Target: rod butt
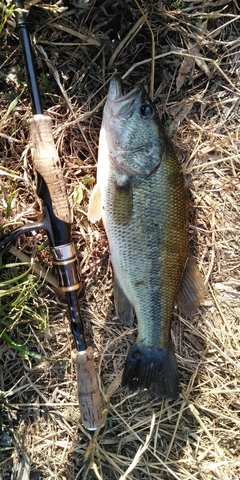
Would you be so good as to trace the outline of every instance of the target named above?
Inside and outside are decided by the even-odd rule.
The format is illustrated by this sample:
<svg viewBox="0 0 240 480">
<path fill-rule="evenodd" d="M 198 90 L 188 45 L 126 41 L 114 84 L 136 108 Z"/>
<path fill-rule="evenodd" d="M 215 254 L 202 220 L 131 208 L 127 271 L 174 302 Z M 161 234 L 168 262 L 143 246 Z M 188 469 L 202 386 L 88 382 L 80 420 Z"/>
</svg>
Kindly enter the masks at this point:
<svg viewBox="0 0 240 480">
<path fill-rule="evenodd" d="M 75 365 L 76 371 L 78 390 L 78 395 L 81 415 L 82 423 L 86 429 L 92 431 L 97 430 L 97 428 L 102 426 L 100 424 L 105 404 L 102 394 L 99 388 L 96 369 L 95 368 L 93 356 L 93 350 L 90 346 L 85 350 L 80 352 L 75 349 L 72 353 L 72 359 Z"/>
</svg>

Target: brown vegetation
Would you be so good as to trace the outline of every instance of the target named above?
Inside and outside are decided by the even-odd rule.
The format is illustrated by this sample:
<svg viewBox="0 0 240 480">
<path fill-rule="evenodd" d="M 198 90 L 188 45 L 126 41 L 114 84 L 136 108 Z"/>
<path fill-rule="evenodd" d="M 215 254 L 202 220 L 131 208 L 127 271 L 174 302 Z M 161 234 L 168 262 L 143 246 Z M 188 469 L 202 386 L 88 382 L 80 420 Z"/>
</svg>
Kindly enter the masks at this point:
<svg viewBox="0 0 240 480">
<path fill-rule="evenodd" d="M 239 100 L 240 90 L 240 19 L 237 0 L 143 1 L 141 12 L 134 0 L 79 1 L 75 0 L 64 5 L 39 3 L 29 9 L 28 21 L 37 60 L 37 72 L 45 110 L 52 116 L 54 137 L 59 151 L 73 214 L 73 239 L 77 248 L 83 286 L 80 296 L 82 314 L 89 344 L 94 345 L 96 362 L 104 391 L 109 403 L 108 417 L 104 428 L 92 437 L 81 427 L 76 390 L 75 375 L 70 359 L 72 345 L 66 301 L 46 277 L 36 295 L 33 286 L 33 308 L 48 321 L 46 330 L 36 328 L 25 313 L 8 330 L 12 339 L 21 344 L 28 342 L 29 349 L 52 358 L 50 362 L 22 356 L 12 347 L 2 341 L 0 389 L 3 398 L 0 471 L 3 479 L 28 479 L 35 480 L 119 479 L 240 480 L 240 385 L 239 378 L 240 356 L 240 267 L 239 252 L 240 218 Z M 134 340 L 137 331 L 121 324 L 115 316 L 112 294 L 112 277 L 107 240 L 101 224 L 90 225 L 86 215 L 89 196 L 95 181 L 98 139 L 103 105 L 111 76 L 117 71 L 130 89 L 136 82 L 142 82 L 150 89 L 153 34 L 155 45 L 154 99 L 165 127 L 179 154 L 190 190 L 191 206 L 190 244 L 206 283 L 207 291 L 205 301 L 196 314 L 187 319 L 174 312 L 173 335 L 181 378 L 182 395 L 176 402 L 161 402 L 147 393 L 131 394 L 121 387 L 121 372 L 130 346 Z M 0 70 L 1 121 L 0 126 L 1 165 L 0 169 L 2 225 L 10 223 L 5 232 L 17 224 L 29 223 L 38 219 L 41 206 L 35 192 L 28 133 L 28 120 L 32 115 L 23 67 L 23 61 L 12 16 L 1 33 Z M 52 267 L 48 249 L 36 250 L 46 239 L 42 231 L 19 238 L 17 246 L 29 256 L 35 251 L 37 263 Z M 9 104 L 20 95 L 15 108 L 8 112 Z"/>
</svg>

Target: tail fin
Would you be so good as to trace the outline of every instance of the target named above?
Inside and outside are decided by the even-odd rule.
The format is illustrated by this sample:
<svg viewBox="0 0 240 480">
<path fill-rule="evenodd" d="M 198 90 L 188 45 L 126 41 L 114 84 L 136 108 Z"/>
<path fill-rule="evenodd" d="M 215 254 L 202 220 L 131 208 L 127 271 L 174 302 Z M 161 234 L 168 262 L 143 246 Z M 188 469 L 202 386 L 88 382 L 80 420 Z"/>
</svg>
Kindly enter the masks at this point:
<svg viewBox="0 0 240 480">
<path fill-rule="evenodd" d="M 146 388 L 151 393 L 158 397 L 173 400 L 177 398 L 179 394 L 179 378 L 178 369 L 173 348 L 170 344 L 168 347 L 158 348 L 145 347 L 136 343 L 131 349 L 128 355 L 122 379 L 122 385 L 128 387 L 132 390 L 142 390 Z"/>
</svg>

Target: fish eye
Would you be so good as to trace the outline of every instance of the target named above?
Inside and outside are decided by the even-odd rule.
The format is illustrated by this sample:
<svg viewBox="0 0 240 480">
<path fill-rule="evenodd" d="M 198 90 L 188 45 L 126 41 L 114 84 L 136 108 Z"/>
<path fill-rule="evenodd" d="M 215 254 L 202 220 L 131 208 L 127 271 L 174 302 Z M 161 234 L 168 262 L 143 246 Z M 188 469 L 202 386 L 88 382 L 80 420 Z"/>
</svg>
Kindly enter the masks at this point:
<svg viewBox="0 0 240 480">
<path fill-rule="evenodd" d="M 140 108 L 140 114 L 142 118 L 146 119 L 152 117 L 153 113 L 153 109 L 151 105 L 147 104 L 142 104 Z"/>
</svg>

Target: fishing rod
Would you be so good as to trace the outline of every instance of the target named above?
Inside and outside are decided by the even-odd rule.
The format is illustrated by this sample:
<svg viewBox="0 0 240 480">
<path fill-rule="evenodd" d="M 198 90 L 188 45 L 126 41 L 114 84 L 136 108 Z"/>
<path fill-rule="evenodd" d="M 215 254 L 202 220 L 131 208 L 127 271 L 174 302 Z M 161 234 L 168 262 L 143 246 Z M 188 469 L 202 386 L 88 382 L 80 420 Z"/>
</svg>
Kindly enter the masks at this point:
<svg viewBox="0 0 240 480">
<path fill-rule="evenodd" d="M 43 113 L 42 107 L 26 18 L 26 11 L 22 0 L 14 0 L 16 25 L 22 50 L 27 76 L 28 89 L 30 95 L 33 115 L 29 122 L 30 134 L 32 145 L 32 158 L 37 177 L 37 194 L 42 201 L 43 211 L 41 219 L 37 222 L 17 228 L 3 238 L 0 243 L 0 249 L 1 255 L 9 249 L 19 235 L 35 230 L 44 230 L 47 235 L 60 292 L 66 294 L 71 322 L 71 327 L 75 342 L 75 348 L 72 353 L 72 359 L 75 364 L 78 388 L 78 395 L 82 422 L 87 430 L 93 431 L 98 428 L 104 407 L 104 401 L 99 386 L 93 356 L 93 348 L 86 345 L 78 298 L 78 292 L 81 285 L 78 270 L 74 245 L 71 238 L 71 220 L 64 180 L 57 151 L 53 139 L 51 118 Z"/>
</svg>

